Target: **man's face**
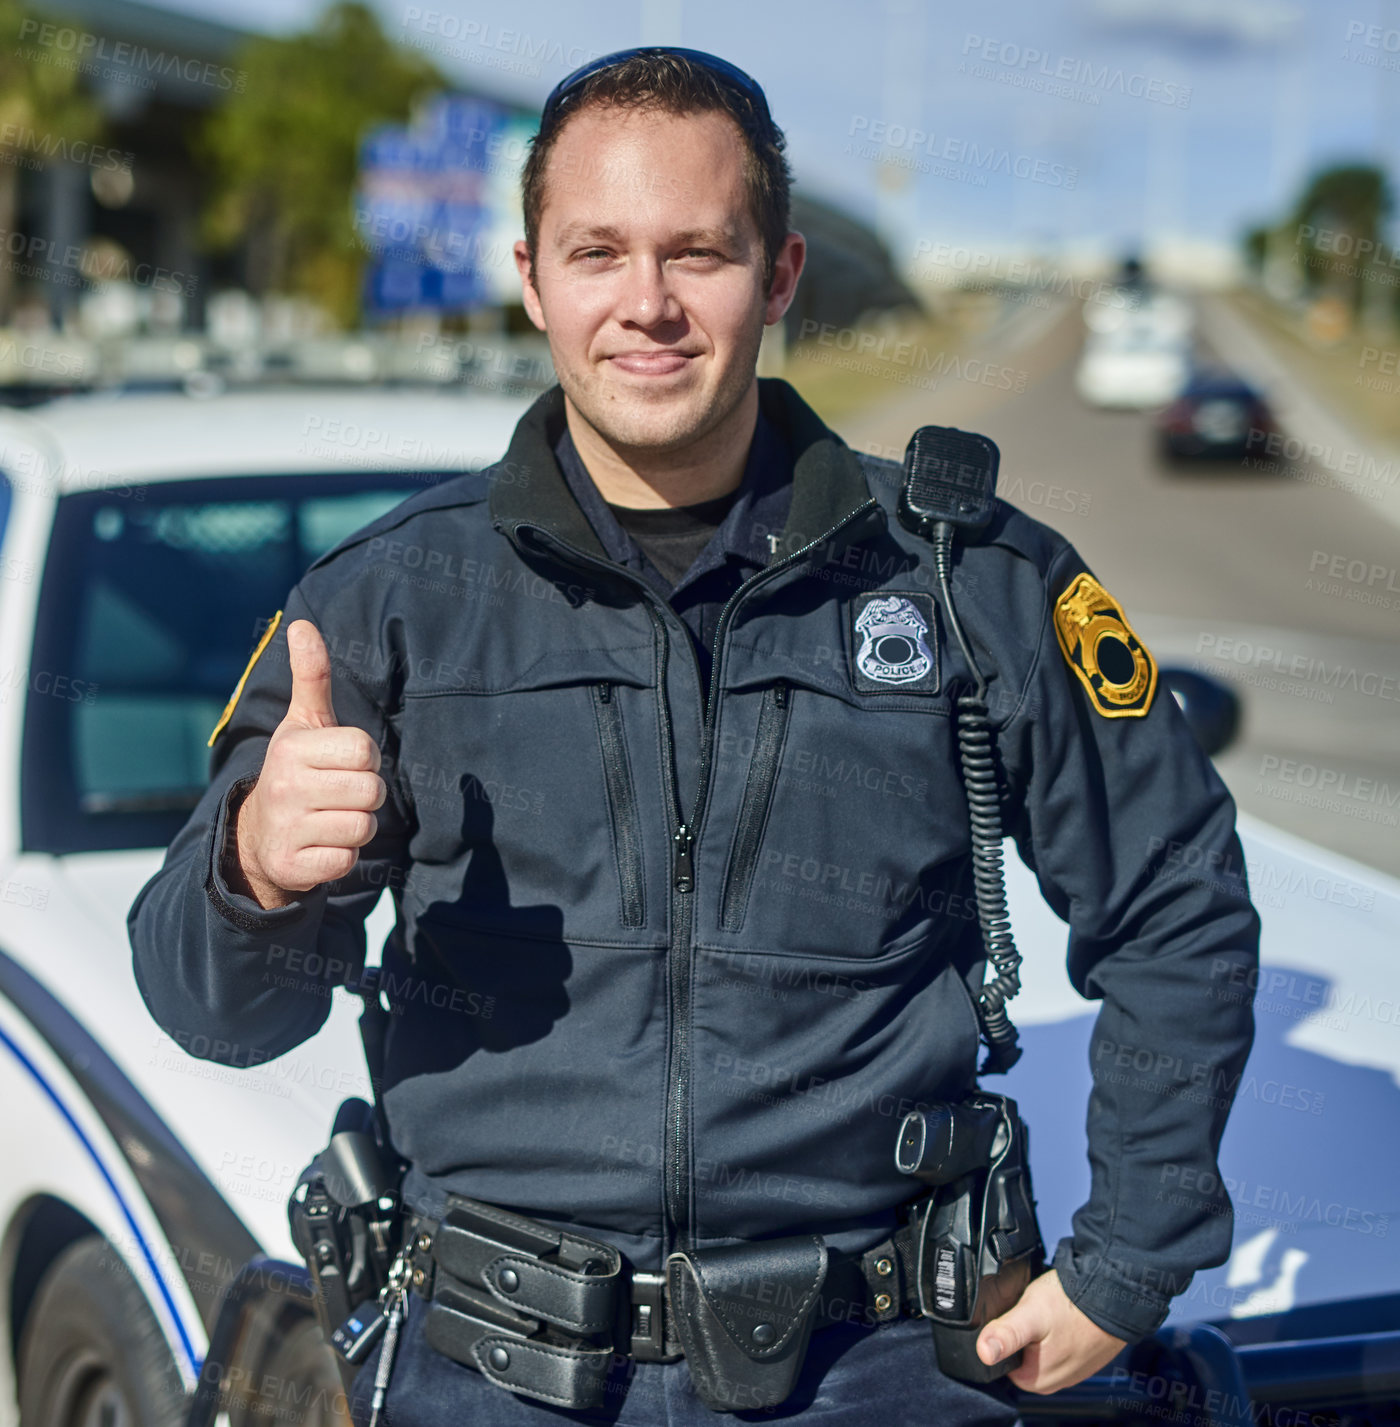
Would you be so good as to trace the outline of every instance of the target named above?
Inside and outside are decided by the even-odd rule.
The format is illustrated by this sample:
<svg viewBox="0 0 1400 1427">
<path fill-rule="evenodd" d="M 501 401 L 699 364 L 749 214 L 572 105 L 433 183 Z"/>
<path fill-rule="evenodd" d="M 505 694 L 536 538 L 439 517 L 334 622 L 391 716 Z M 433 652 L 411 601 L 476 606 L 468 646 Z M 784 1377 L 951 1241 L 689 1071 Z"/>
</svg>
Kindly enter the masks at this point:
<svg viewBox="0 0 1400 1427">
<path fill-rule="evenodd" d="M 770 293 L 764 292 L 762 243 L 743 188 L 743 140 L 732 119 L 715 111 L 685 116 L 593 106 L 567 121 L 549 157 L 534 273 L 523 241 L 515 246 L 527 311 L 536 326 L 547 333 L 560 386 L 577 412 L 616 450 L 654 453 L 682 450 L 711 432 L 736 410 L 752 385 L 763 326 L 778 321 L 790 301 L 802 263 L 802 238 L 788 235 Z"/>
</svg>

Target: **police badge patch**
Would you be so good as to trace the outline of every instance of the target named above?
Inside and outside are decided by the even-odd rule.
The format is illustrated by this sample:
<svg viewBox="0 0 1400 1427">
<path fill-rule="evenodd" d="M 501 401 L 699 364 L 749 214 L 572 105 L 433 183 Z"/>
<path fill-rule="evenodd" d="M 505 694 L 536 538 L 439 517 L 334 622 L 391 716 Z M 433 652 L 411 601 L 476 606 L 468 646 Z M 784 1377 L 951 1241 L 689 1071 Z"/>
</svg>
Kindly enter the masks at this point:
<svg viewBox="0 0 1400 1427">
<path fill-rule="evenodd" d="M 853 602 L 853 683 L 860 692 L 938 692 L 939 668 L 932 596 L 925 592 L 900 592 L 878 591 L 858 596 Z"/>
<path fill-rule="evenodd" d="M 1054 604 L 1054 622 L 1063 655 L 1087 691 L 1095 709 L 1105 718 L 1143 717 L 1151 706 L 1157 682 L 1156 663 L 1130 627 L 1121 607 L 1098 581 L 1086 572 L 1076 576 Z"/>
</svg>

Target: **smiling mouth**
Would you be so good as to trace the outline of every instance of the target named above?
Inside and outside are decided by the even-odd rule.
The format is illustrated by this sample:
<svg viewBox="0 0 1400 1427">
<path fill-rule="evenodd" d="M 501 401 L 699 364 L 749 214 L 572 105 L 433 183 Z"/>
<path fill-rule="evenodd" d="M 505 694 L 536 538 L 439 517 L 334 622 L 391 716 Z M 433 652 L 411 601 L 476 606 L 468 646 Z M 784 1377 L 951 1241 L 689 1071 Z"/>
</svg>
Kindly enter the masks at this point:
<svg viewBox="0 0 1400 1427">
<path fill-rule="evenodd" d="M 627 352 L 615 354 L 607 359 L 610 363 L 628 373 L 645 376 L 667 375 L 681 370 L 688 364 L 694 354 L 671 351 L 655 351 L 651 352 Z"/>
</svg>

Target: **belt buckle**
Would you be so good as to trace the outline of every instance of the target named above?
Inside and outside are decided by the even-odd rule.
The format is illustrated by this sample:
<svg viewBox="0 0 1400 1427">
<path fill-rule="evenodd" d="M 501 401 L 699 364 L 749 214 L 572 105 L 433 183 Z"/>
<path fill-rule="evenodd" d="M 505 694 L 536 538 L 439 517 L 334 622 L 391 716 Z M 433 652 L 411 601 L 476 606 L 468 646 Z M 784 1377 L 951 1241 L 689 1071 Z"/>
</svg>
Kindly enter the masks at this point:
<svg viewBox="0 0 1400 1427">
<path fill-rule="evenodd" d="M 666 1279 L 664 1273 L 633 1270 L 631 1277 L 631 1326 L 629 1351 L 632 1358 L 640 1362 L 662 1362 L 675 1361 L 678 1355 L 666 1353 L 664 1324 Z"/>
</svg>

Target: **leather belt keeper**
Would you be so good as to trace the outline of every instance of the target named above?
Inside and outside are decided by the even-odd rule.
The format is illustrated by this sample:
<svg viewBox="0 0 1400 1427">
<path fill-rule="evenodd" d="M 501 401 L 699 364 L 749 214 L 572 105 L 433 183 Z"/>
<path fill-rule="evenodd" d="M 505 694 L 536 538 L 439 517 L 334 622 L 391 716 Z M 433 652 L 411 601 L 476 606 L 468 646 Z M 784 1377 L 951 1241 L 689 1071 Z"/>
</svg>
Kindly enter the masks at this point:
<svg viewBox="0 0 1400 1427">
<path fill-rule="evenodd" d="M 408 1224 L 411 1287 L 430 1302 L 424 1321 L 424 1337 L 431 1347 L 509 1390 L 561 1406 L 584 1408 L 600 1406 L 611 1361 L 620 1303 L 625 1300 L 622 1257 L 612 1245 L 547 1226 L 480 1201 L 449 1194 L 446 1213 L 439 1222 L 415 1214 Z"/>
</svg>

